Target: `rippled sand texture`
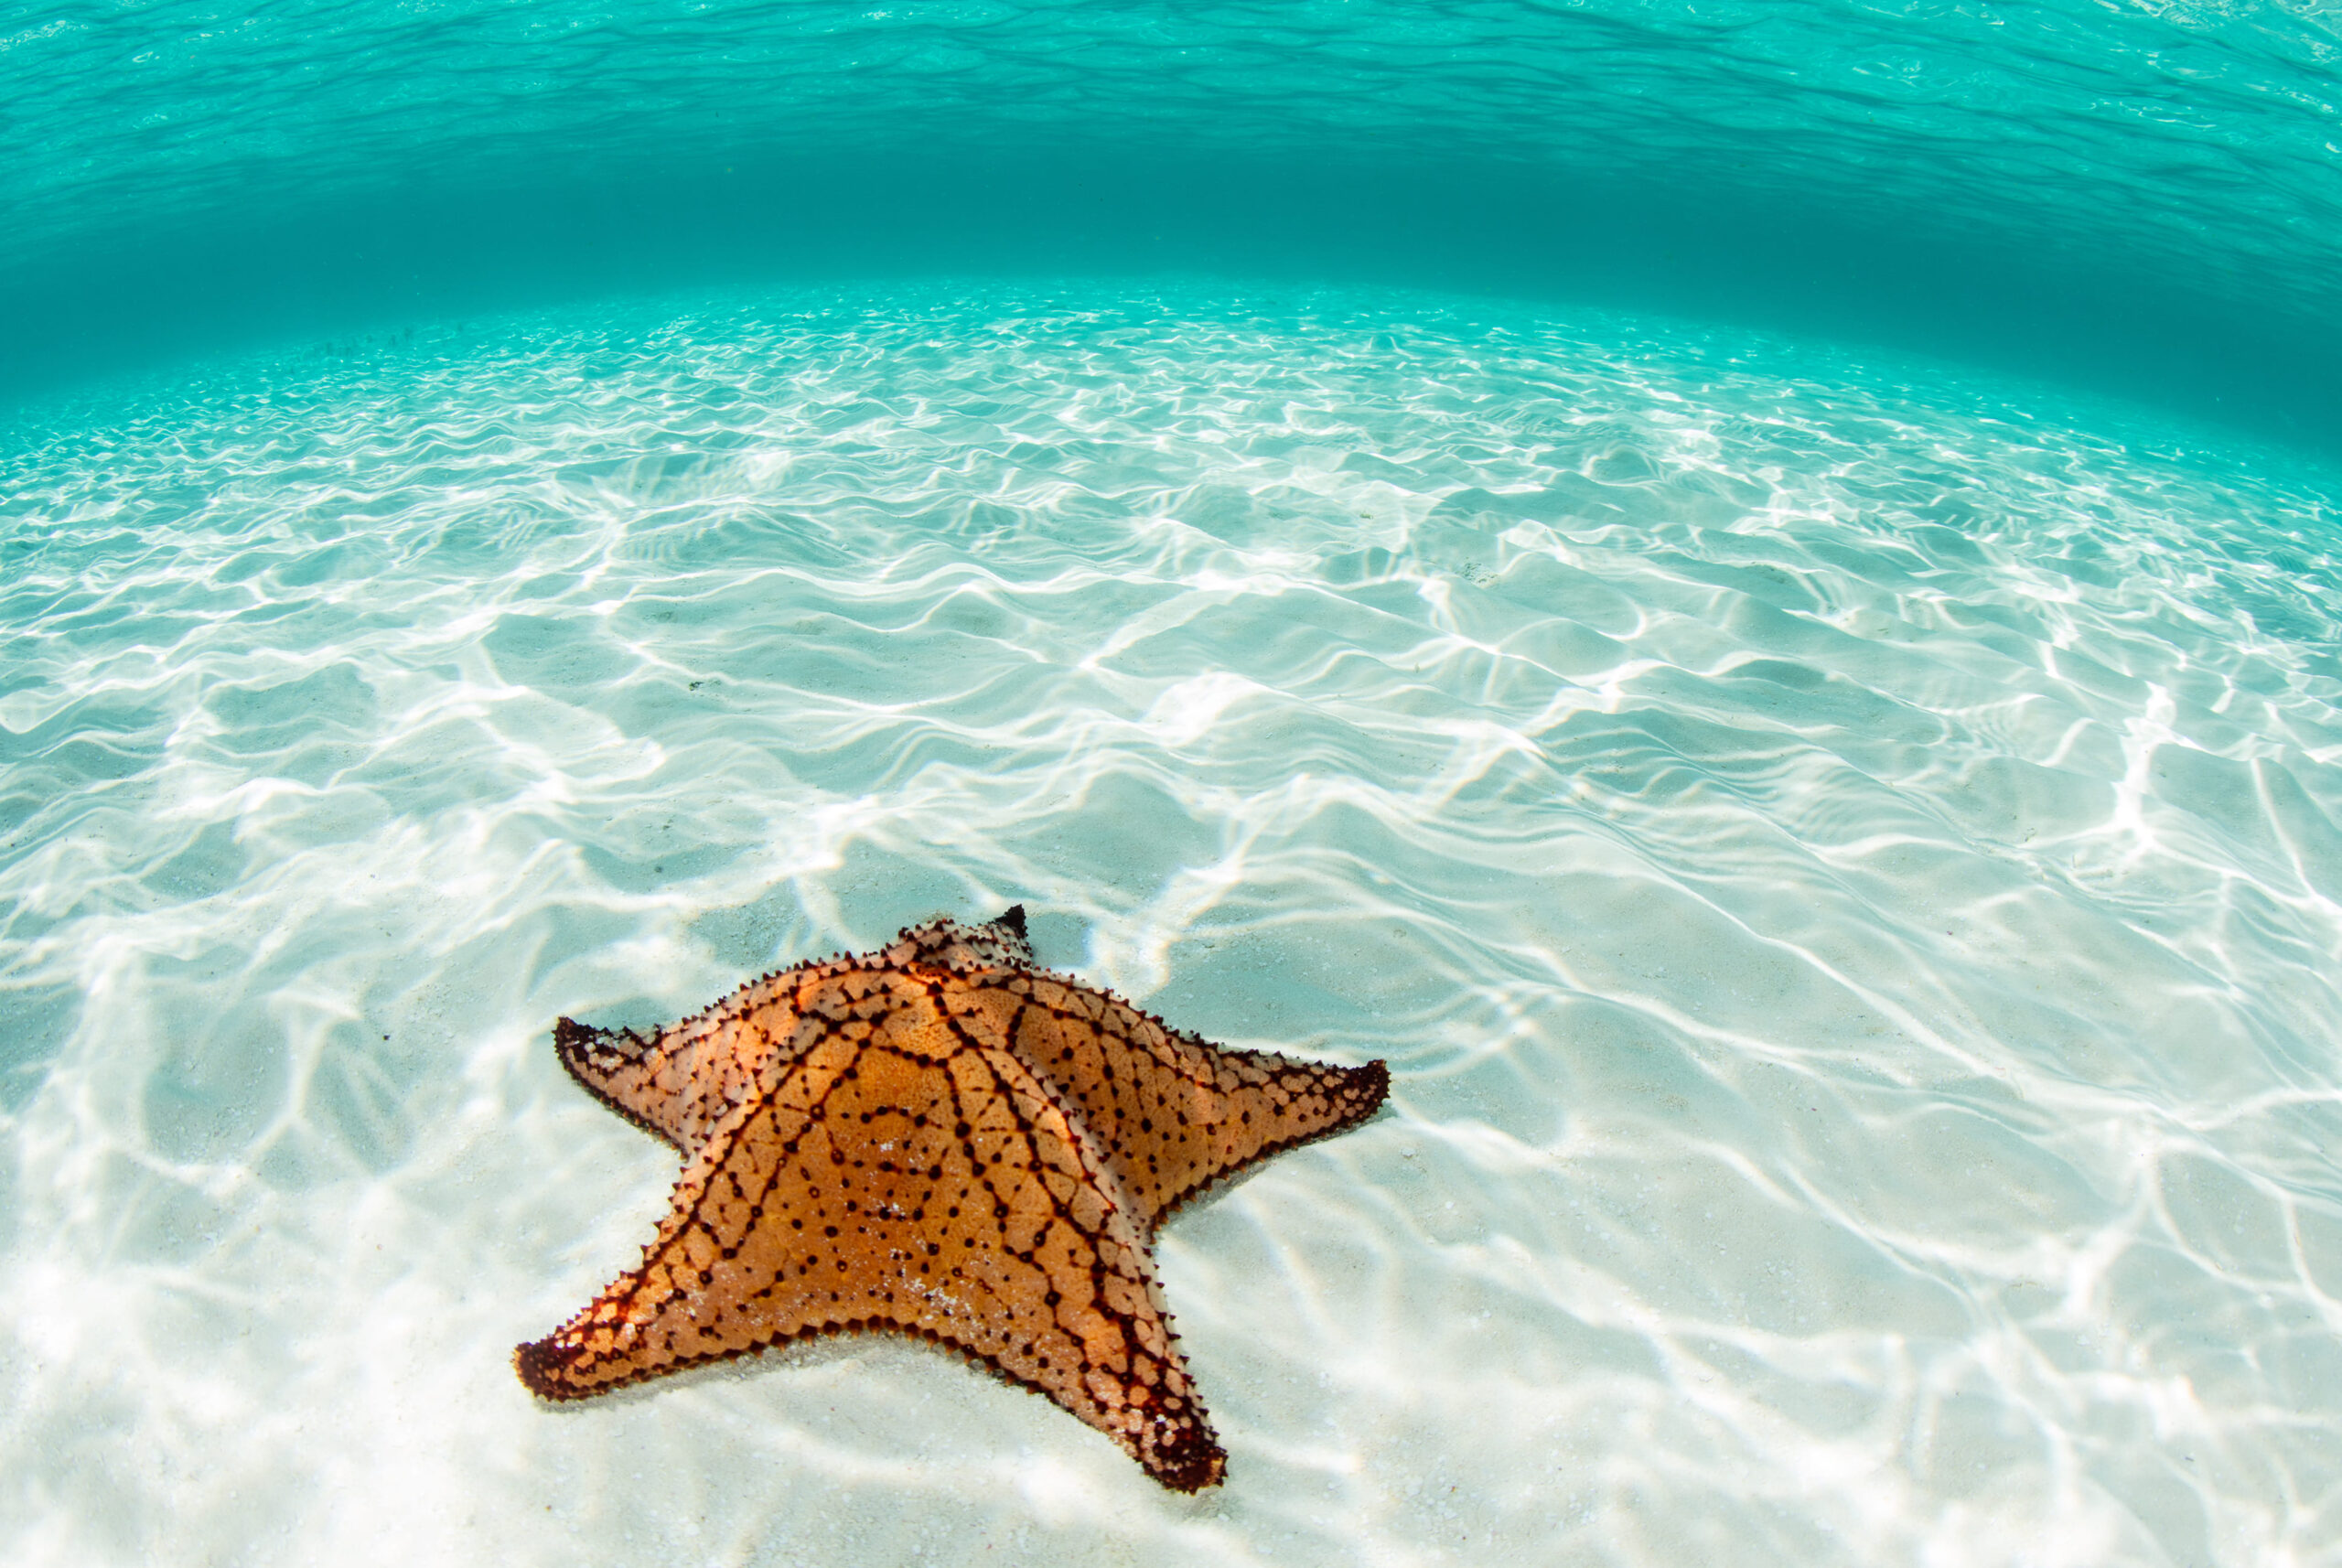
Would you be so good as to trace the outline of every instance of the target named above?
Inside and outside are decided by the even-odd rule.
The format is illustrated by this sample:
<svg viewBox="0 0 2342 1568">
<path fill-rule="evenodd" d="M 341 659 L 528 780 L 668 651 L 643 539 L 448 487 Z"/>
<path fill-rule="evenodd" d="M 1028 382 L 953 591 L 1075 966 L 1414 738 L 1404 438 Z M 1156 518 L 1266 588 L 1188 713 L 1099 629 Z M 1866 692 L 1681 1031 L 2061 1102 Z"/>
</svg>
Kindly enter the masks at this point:
<svg viewBox="0 0 2342 1568">
<path fill-rule="evenodd" d="M 1559 325 L 1420 299 L 1113 297 L 1076 293 L 811 300 L 533 324 L 234 371 L 60 424 L 0 467 L 0 1553 L 12 1563 L 2309 1563 L 2342 1562 L 2342 1186 L 2337 1175 L 2342 682 L 2331 491 L 1992 391 L 1896 382 L 1851 361 L 1589 317 Z M 1231 1457 L 1224 1490 L 1178 1500 L 1053 1407 L 908 1343 L 848 1341 L 554 1412 L 531 1402 L 507 1359 L 631 1260 L 663 1207 L 675 1160 L 563 1079 L 549 1025 L 670 1018 L 766 966 L 1025 899 L 1040 952 L 1219 1040 L 1394 1066 L 1393 1112 L 1177 1218 L 1159 1248 L 1166 1294 Z"/>
</svg>

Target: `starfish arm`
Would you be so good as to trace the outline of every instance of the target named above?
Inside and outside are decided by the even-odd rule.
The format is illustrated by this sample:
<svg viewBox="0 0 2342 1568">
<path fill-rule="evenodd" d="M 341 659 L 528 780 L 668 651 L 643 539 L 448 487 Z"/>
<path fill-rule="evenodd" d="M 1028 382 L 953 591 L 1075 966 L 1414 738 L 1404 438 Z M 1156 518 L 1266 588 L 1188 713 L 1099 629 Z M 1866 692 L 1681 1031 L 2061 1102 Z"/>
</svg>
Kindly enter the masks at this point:
<svg viewBox="0 0 2342 1568">
<path fill-rule="evenodd" d="M 781 1069 L 827 1036 L 828 1021 L 806 1016 L 815 1004 L 868 973 L 834 961 L 767 975 L 692 1017 L 646 1036 L 631 1030 L 601 1030 L 563 1016 L 553 1029 L 557 1058 L 575 1079 L 617 1113 L 671 1144 L 688 1157 L 697 1154 L 714 1127 L 762 1090 Z"/>
<path fill-rule="evenodd" d="M 940 1341 L 1043 1393 L 1122 1445 L 1166 1486 L 1187 1491 L 1218 1483 L 1224 1463 L 1163 1311 L 1134 1206 L 1064 1104 L 1015 1056 L 958 1036 L 937 1009 L 923 1032 L 906 1023 L 900 998 L 872 997 L 882 1028 L 853 1010 L 765 1096 L 741 1106 L 712 1133 L 677 1186 L 674 1205 L 641 1262 L 558 1332 L 516 1352 L 521 1378 L 543 1398 L 571 1399 L 794 1338 L 850 1328 L 887 1328 Z"/>
<path fill-rule="evenodd" d="M 983 969 L 1031 966 L 1035 959 L 1028 942 L 1025 908 L 1019 903 L 994 920 L 972 927 L 941 918 L 922 926 L 905 929 L 882 956 L 886 961 L 901 966 L 922 964 L 964 972 Z"/>
<path fill-rule="evenodd" d="M 575 1080 L 617 1114 L 687 1154 L 693 1151 L 687 1140 L 682 1094 L 671 1052 L 659 1050 L 657 1036 L 644 1036 L 631 1030 L 607 1030 L 581 1024 L 564 1015 L 557 1019 L 553 1034 L 558 1060 Z"/>
<path fill-rule="evenodd" d="M 1346 1130 L 1370 1116 L 1388 1095 L 1388 1066 L 1378 1060 L 1355 1068 L 1300 1061 L 1274 1054 L 1226 1049 L 1167 1026 L 1108 993 L 1052 974 L 1029 972 L 996 976 L 961 1004 L 1036 1070 L 1065 1089 L 1127 1187 L 1150 1230 L 1196 1193 L 1283 1150 Z"/>
</svg>

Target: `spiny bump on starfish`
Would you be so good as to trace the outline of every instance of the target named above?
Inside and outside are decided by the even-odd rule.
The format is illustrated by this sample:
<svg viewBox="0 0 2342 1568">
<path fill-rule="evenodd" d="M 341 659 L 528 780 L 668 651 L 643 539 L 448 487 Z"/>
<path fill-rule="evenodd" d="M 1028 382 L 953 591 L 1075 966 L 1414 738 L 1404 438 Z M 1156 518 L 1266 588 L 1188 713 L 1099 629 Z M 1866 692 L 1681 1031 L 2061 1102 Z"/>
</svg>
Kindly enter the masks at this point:
<svg viewBox="0 0 2342 1568">
<path fill-rule="evenodd" d="M 1220 1481 L 1225 1458 L 1189 1380 L 1155 1279 L 1147 1241 L 1166 1215 L 1201 1190 L 1281 1150 L 1347 1129 L 1371 1115 L 1388 1093 L 1384 1063 L 1346 1069 L 1212 1046 L 1104 992 L 1034 966 L 1021 905 L 983 926 L 932 920 L 866 958 L 845 954 L 763 976 L 696 1015 L 647 1036 L 557 1022 L 555 1049 L 570 1074 L 611 1109 L 679 1148 L 687 1161 L 670 1211 L 639 1266 L 553 1335 L 515 1353 L 521 1380 L 546 1399 L 578 1399 L 686 1367 L 807 1337 L 863 1329 L 901 1332 L 952 1347 L 1009 1380 L 1037 1390 L 1118 1443 L 1166 1487 L 1190 1492 Z"/>
</svg>

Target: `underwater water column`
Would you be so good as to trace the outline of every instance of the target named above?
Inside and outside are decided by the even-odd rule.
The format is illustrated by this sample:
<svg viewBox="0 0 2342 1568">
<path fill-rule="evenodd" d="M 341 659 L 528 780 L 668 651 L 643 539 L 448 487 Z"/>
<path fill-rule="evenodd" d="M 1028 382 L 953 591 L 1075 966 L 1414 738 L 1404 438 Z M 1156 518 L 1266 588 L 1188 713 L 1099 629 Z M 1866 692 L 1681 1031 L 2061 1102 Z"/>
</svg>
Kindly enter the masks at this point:
<svg viewBox="0 0 2342 1568">
<path fill-rule="evenodd" d="M 2287 10 L 1305 4 L 1219 11 L 1135 5 L 62 11 L 0 29 L 13 156 L 0 169 L 0 1541 L 12 1563 L 822 1562 L 2314 1563 L 2336 1561 L 2337 899 L 2342 899 L 2330 25 Z M 553 1020 L 643 1029 L 692 1014 L 753 975 L 1021 903 L 1036 958 L 1228 1047 L 1391 1069 L 1387 1109 L 1181 1208 L 1151 1244 L 1180 1349 L 1228 1455 L 1225 1482 L 1182 1498 L 1061 1410 L 898 1335 L 852 1334 L 550 1407 L 511 1363 L 630 1263 L 668 1208 L 679 1152 L 608 1115 L 556 1061 Z"/>
</svg>

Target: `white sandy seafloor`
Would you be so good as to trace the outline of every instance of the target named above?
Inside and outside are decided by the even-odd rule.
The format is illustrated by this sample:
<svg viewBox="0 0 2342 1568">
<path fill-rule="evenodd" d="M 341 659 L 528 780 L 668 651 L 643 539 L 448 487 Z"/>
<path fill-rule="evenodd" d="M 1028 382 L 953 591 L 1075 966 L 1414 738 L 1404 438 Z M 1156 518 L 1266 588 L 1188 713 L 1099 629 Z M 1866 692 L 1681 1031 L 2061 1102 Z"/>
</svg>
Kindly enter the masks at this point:
<svg viewBox="0 0 2342 1568">
<path fill-rule="evenodd" d="M 2342 657 L 2331 478 L 2023 390 L 1653 323 L 1410 297 L 1183 291 L 975 288 L 586 309 L 242 364 L 57 413 L 0 460 L 0 1547 L 9 1563 L 2342 1564 Z M 1224 1489 L 1182 1499 L 1057 1408 L 912 1343 L 843 1340 L 554 1411 L 531 1402 L 508 1361 L 638 1256 L 677 1162 L 564 1079 L 548 1041 L 554 1016 L 648 1024 L 703 1004 L 754 971 L 1023 899 L 1042 955 L 1222 1041 L 1393 1066 L 1391 1109 L 1176 1218 L 1157 1250 L 1165 1291 L 1231 1459 Z"/>
</svg>

